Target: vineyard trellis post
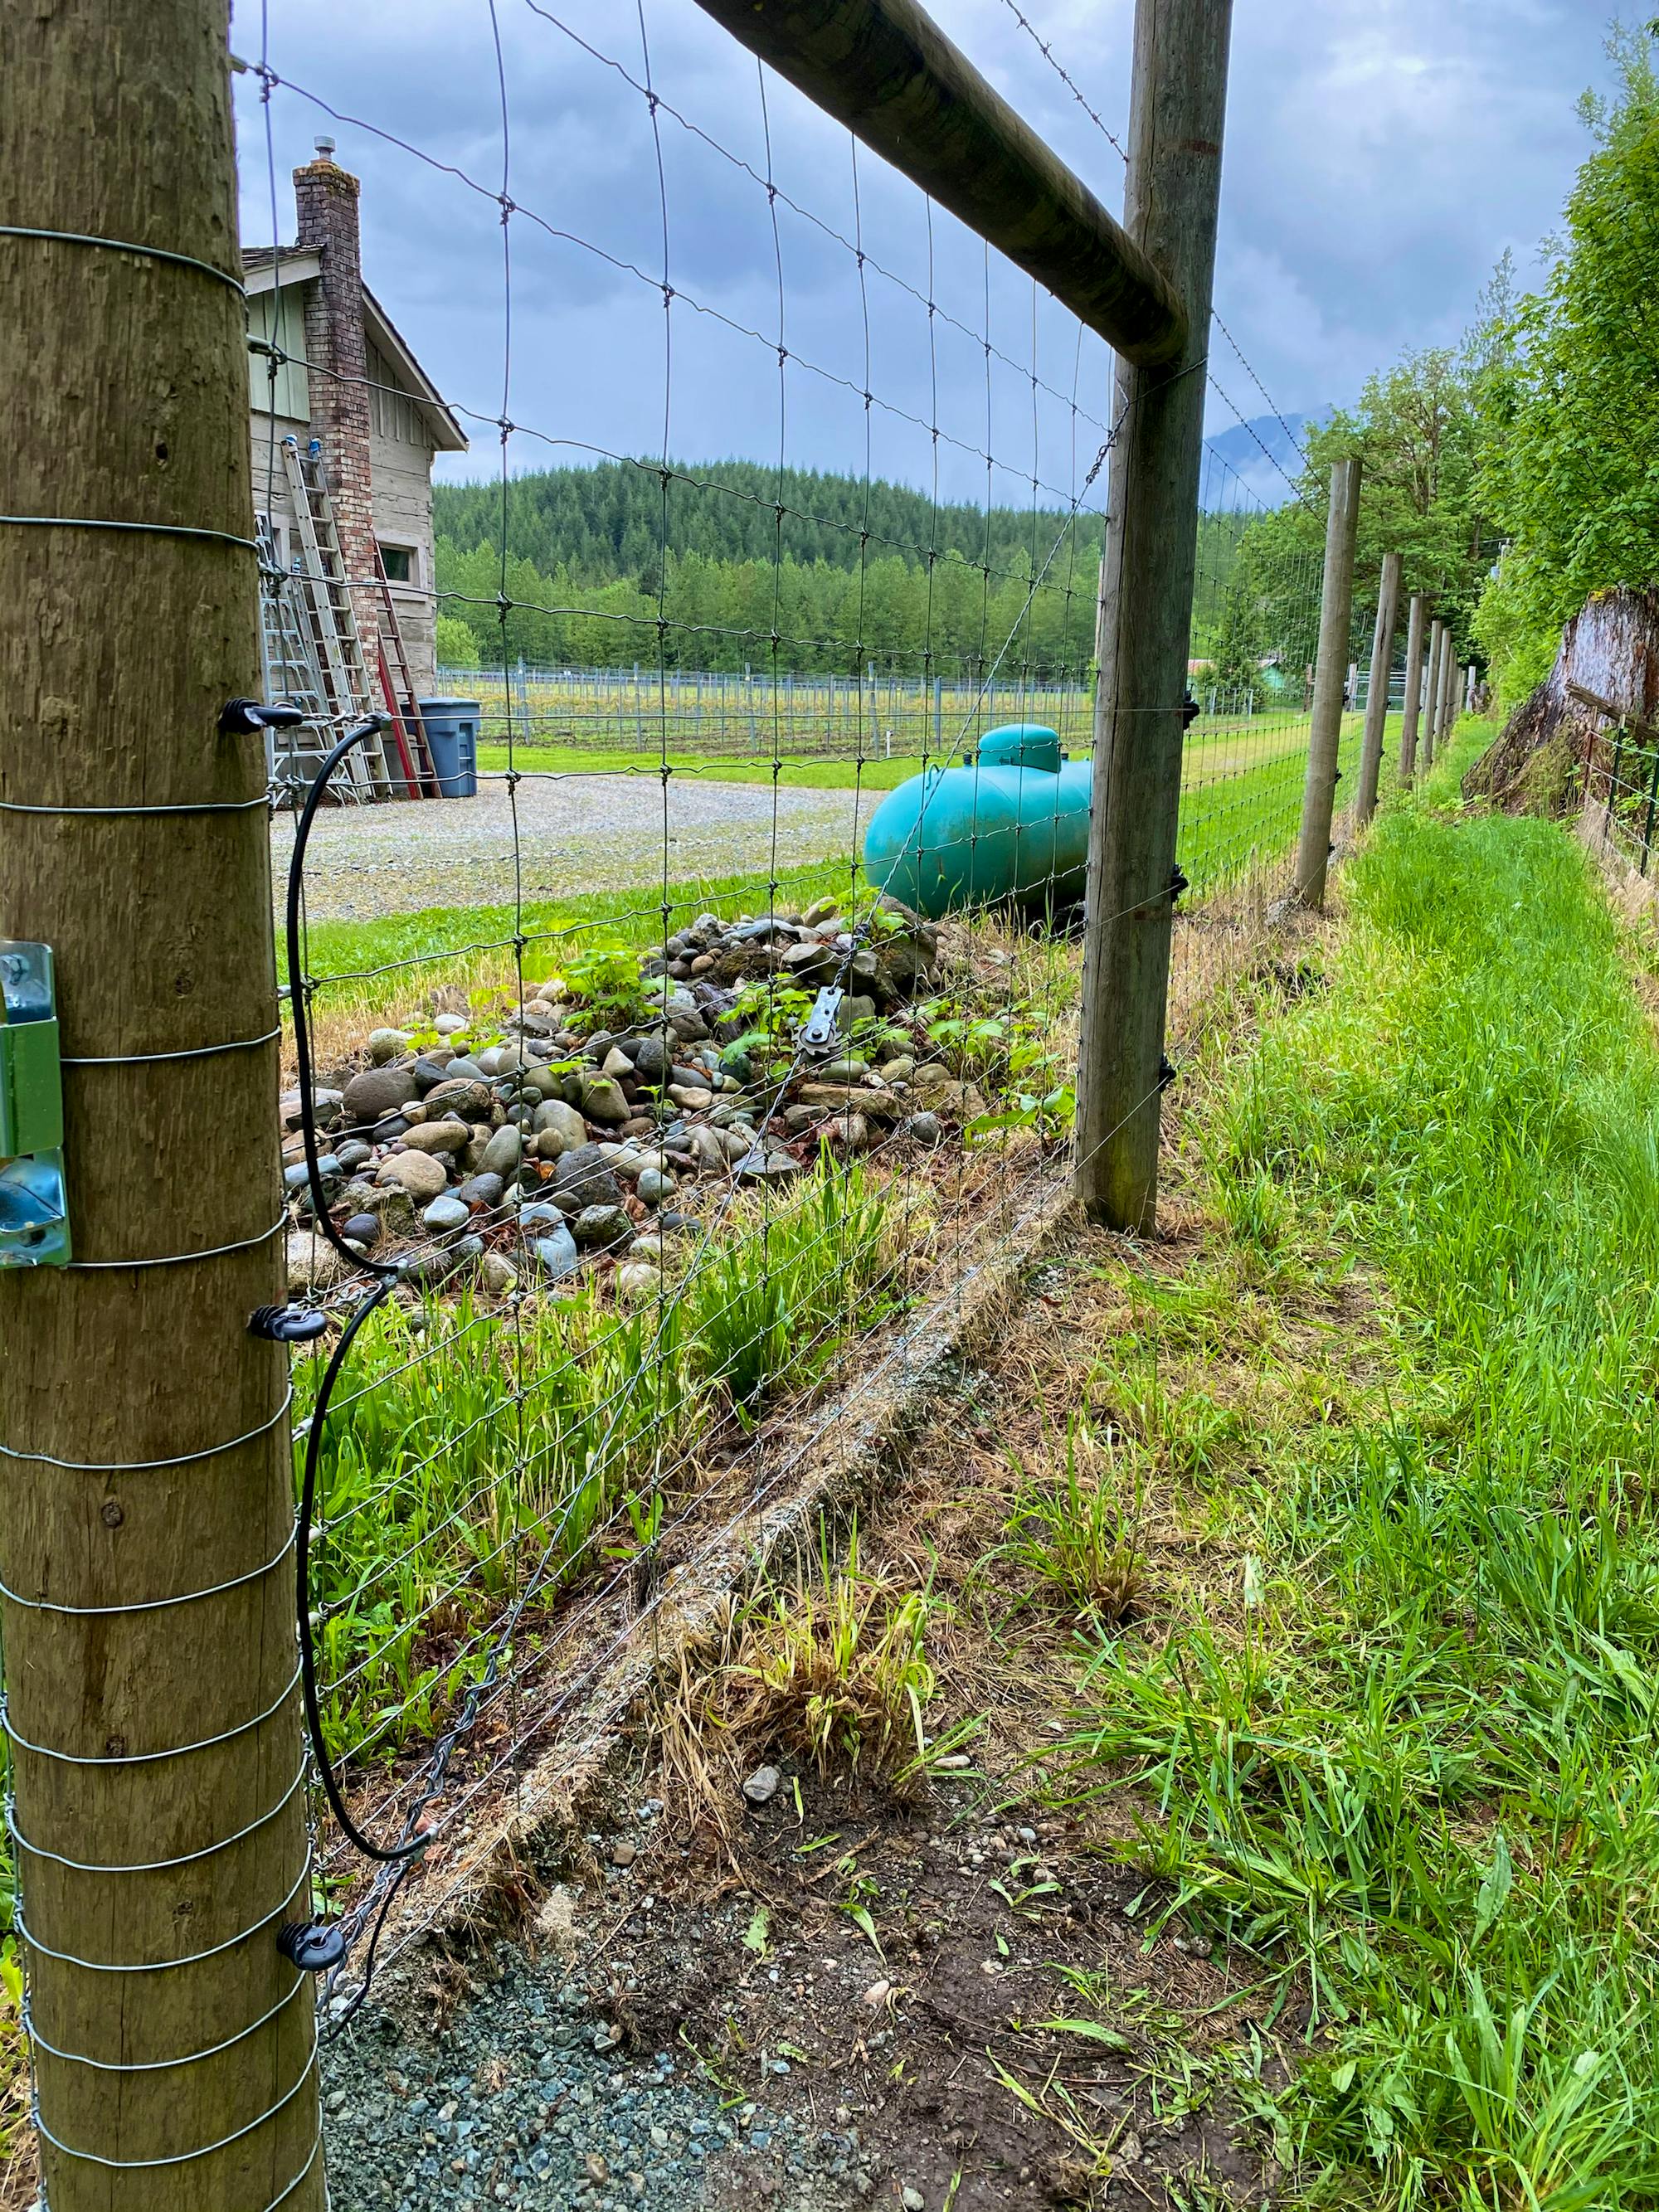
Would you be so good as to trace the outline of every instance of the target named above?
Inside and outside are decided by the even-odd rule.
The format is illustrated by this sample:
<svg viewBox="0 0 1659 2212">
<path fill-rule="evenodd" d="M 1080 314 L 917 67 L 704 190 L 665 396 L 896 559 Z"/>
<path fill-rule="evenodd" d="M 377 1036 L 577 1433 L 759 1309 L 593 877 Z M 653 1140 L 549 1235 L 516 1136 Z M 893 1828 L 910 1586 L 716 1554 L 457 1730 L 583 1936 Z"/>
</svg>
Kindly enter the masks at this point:
<svg viewBox="0 0 1659 2212">
<path fill-rule="evenodd" d="M 1423 658 L 1428 604 L 1426 594 L 1414 593 L 1411 596 L 1408 616 L 1405 678 L 1398 769 L 1401 787 L 1409 788 L 1414 778 L 1418 748 L 1423 674 Z"/>
<path fill-rule="evenodd" d="M 1355 815 L 1356 823 L 1362 826 L 1370 821 L 1376 807 L 1402 562 L 1398 551 L 1389 551 L 1383 556 L 1379 580 L 1377 607 L 1370 670 Z"/>
<path fill-rule="evenodd" d="M 1333 463 L 1331 477 L 1308 760 L 1296 872 L 1297 893 L 1304 904 L 1322 910 L 1338 775 L 1344 700 L 1344 676 L 1347 662 L 1361 470 L 1359 457 L 1351 456 Z"/>
<path fill-rule="evenodd" d="M 0 68 L 11 125 L 1 369 L 9 401 L 6 715 L 0 727 L 0 933 L 51 943 L 59 984 L 71 1265 L 0 1270 L 0 1437 L 7 1450 L 0 1567 L 21 1896 L 45 2186 L 54 2212 L 319 2211 L 323 2203 L 313 1990 L 277 1948 L 283 1923 L 305 1915 L 308 1870 L 298 1705 L 286 1350 L 249 1333 L 250 1316 L 285 1294 L 276 1099 L 279 1060 L 263 735 L 231 703 L 256 688 L 258 665 L 246 336 L 238 249 L 225 0 L 86 0 L 0 15 Z"/>
<path fill-rule="evenodd" d="M 1089 1214 L 1116 1229 L 1150 1230 L 1155 1218 L 1162 1079 L 1200 485 L 1207 353 L 1231 25 L 1231 0 L 1139 0 L 1135 19 L 1125 220 L 1135 242 L 1167 276 L 1185 306 L 1188 327 L 1184 353 L 1167 367 L 1139 367 L 1119 356 L 1111 421 L 1121 425 L 1111 453 L 1102 589 L 1078 1097 L 1076 1192 Z"/>
</svg>

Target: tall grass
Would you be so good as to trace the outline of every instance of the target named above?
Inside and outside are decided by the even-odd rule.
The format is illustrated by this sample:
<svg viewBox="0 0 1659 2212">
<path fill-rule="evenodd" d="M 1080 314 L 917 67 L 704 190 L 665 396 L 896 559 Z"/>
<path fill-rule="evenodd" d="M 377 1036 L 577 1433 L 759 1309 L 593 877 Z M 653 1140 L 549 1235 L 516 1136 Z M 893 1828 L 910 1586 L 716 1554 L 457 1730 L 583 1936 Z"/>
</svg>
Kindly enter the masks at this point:
<svg viewBox="0 0 1659 2212">
<path fill-rule="evenodd" d="M 1364 1349 L 1382 1368 L 1354 1425 L 1251 1441 L 1257 1484 L 1238 1509 L 1262 1559 L 1238 1630 L 1185 1620 L 1160 1647 L 1103 1649 L 1075 1749 L 1085 1787 L 1104 1761 L 1150 1805 L 1133 1856 L 1168 1886 L 1152 1894 L 1267 1961 L 1287 2004 L 1305 2002 L 1312 2039 L 1275 2119 L 1306 2203 L 1582 2211 L 1659 2205 L 1659 1547 L 1654 1398 L 1659 1374 L 1659 1054 L 1623 968 L 1614 926 L 1577 849 L 1555 825 L 1498 817 L 1450 823 L 1416 806 L 1386 817 L 1347 878 L 1354 921 L 1330 991 L 1277 1019 L 1212 1106 L 1206 1134 L 1218 1191 L 1279 1190 L 1293 1236 L 1357 1255 L 1374 1274 L 1381 1310 Z"/>
<path fill-rule="evenodd" d="M 653 1509 L 665 1471 L 696 1466 L 699 1436 L 729 1419 L 745 1425 L 769 1400 L 812 1382 L 852 1332 L 879 1319 L 902 1284 L 897 1217 L 887 1196 L 860 1163 L 816 1171 L 787 1197 L 746 1200 L 731 1208 L 717 1243 L 665 1275 L 663 1296 L 628 1311 L 591 1286 L 567 1298 L 544 1300 L 510 1325 L 475 1313 L 469 1299 L 409 1313 L 390 1304 L 366 1325 L 336 1387 L 325 1432 L 312 1592 L 326 1729 L 337 1756 L 384 1761 L 431 1733 L 484 1669 L 493 1623 L 532 1565 L 543 1561 L 545 1600 L 601 1558 L 595 1534 L 635 1495 Z M 300 1411 L 311 1410 L 320 1359 L 295 1369 Z M 904 1243 L 922 1226 L 914 1206 L 905 1216 Z M 636 1533 L 654 1524 L 645 1509 L 634 1516 Z"/>
</svg>

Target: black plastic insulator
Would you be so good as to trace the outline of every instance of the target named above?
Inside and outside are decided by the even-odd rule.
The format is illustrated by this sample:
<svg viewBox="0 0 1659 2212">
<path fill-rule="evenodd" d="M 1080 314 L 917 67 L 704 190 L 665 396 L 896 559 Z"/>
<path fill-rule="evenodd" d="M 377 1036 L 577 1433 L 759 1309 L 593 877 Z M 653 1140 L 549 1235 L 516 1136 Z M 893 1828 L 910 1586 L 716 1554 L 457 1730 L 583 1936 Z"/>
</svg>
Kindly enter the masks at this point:
<svg viewBox="0 0 1659 2212">
<path fill-rule="evenodd" d="M 277 1932 L 277 1947 L 282 1955 L 302 1972 L 325 1972 L 340 1964 L 346 1956 L 347 1946 L 344 1932 L 339 1924 L 310 1921 L 287 1923 Z"/>
<path fill-rule="evenodd" d="M 220 734 L 226 737 L 253 734 L 268 728 L 285 728 L 297 726 L 307 720 L 305 709 L 294 704 L 270 704 L 246 697 L 236 697 L 228 701 L 219 714 L 217 727 Z"/>
<path fill-rule="evenodd" d="M 1158 1073 L 1158 1088 L 1160 1091 L 1166 1090 L 1177 1080 L 1178 1071 L 1167 1054 L 1161 1054 Z"/>
<path fill-rule="evenodd" d="M 283 1306 L 267 1305 L 256 1309 L 247 1322 L 248 1334 L 264 1340 L 287 1343 L 313 1340 L 327 1332 L 328 1316 L 319 1310 L 292 1304 Z"/>
<path fill-rule="evenodd" d="M 1189 880 L 1177 861 L 1172 868 L 1170 884 L 1170 896 L 1172 902 L 1178 899 L 1189 887 Z"/>
<path fill-rule="evenodd" d="M 1199 716 L 1201 710 L 1199 704 L 1188 690 L 1184 696 L 1182 711 L 1183 731 Z"/>
</svg>

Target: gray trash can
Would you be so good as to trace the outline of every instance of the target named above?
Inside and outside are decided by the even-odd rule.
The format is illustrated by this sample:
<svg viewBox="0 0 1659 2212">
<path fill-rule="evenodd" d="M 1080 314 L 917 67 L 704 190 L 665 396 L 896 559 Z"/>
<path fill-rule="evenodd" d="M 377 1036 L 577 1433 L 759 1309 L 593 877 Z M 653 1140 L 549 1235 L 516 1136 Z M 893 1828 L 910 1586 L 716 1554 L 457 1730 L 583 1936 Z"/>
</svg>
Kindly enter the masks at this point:
<svg viewBox="0 0 1659 2212">
<path fill-rule="evenodd" d="M 428 737 L 441 797 L 471 799 L 477 794 L 477 739 L 481 708 L 478 701 L 445 697 L 421 699 L 418 703 Z"/>
</svg>

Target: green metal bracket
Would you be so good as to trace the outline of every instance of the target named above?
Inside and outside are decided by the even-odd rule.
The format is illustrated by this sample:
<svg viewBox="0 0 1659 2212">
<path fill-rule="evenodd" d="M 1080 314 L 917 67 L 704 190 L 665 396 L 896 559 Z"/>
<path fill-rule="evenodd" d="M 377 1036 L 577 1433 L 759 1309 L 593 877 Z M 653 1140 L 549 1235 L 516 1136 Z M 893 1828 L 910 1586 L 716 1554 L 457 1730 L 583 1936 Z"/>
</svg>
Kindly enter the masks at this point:
<svg viewBox="0 0 1659 2212">
<path fill-rule="evenodd" d="M 38 942 L 0 940 L 0 1267 L 62 1266 L 70 1257 L 68 1214 L 62 1146 L 64 1130 L 59 1038 L 51 948 Z"/>
</svg>

